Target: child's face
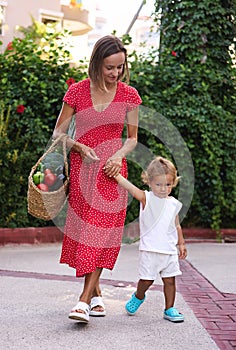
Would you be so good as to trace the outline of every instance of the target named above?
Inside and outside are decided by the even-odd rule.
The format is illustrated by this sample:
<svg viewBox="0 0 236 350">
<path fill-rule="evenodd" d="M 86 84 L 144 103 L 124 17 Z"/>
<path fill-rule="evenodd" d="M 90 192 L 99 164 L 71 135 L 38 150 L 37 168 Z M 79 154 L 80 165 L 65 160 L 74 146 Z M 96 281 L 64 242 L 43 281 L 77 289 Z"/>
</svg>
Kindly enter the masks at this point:
<svg viewBox="0 0 236 350">
<path fill-rule="evenodd" d="M 173 187 L 174 179 L 172 175 L 168 174 L 162 174 L 164 175 L 159 175 L 154 177 L 150 182 L 149 185 L 151 189 L 154 194 L 155 195 L 161 198 L 166 198 L 171 192 Z"/>
</svg>

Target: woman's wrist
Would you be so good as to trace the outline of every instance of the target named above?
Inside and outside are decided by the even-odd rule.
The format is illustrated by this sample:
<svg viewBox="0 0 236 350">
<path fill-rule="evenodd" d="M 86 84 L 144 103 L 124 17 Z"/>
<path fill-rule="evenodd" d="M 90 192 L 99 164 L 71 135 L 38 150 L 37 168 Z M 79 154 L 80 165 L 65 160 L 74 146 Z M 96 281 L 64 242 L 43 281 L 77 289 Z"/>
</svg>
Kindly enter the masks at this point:
<svg viewBox="0 0 236 350">
<path fill-rule="evenodd" d="M 125 154 L 122 150 L 118 150 L 113 156 L 113 158 L 120 158 L 122 161 L 123 157 L 124 159 L 126 155 Z"/>
<path fill-rule="evenodd" d="M 83 146 L 84 145 L 78 142 L 73 141 L 73 145 L 71 146 L 71 150 L 76 151 L 74 152 L 80 153 L 82 150 Z"/>
</svg>

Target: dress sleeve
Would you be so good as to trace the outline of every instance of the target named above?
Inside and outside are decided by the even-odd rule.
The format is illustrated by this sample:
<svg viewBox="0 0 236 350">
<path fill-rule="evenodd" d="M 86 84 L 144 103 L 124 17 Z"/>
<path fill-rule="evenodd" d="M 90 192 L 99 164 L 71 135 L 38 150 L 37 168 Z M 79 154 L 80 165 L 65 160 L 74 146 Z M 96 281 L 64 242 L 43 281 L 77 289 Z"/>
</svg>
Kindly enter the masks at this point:
<svg viewBox="0 0 236 350">
<path fill-rule="evenodd" d="M 73 83 L 68 89 L 63 98 L 63 102 L 67 103 L 67 104 L 75 110 L 76 110 L 76 108 L 78 97 L 78 83 Z"/>
<path fill-rule="evenodd" d="M 142 102 L 142 100 L 137 90 L 133 87 L 127 85 L 126 87 L 127 91 L 126 90 L 127 104 L 127 110 L 128 112 L 134 109 L 139 106 Z"/>
</svg>

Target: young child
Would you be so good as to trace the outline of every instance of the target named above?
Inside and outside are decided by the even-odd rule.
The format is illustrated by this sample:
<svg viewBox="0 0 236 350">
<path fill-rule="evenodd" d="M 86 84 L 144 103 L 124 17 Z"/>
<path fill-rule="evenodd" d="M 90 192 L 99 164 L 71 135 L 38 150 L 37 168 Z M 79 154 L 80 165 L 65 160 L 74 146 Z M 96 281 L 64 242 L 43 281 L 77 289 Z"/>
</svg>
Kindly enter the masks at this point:
<svg viewBox="0 0 236 350">
<path fill-rule="evenodd" d="M 183 260 L 187 255 L 187 253 L 178 214 L 182 206 L 180 202 L 170 195 L 172 188 L 176 186 L 179 179 L 176 168 L 172 162 L 162 157 L 156 157 L 149 165 L 147 169 L 142 175 L 143 182 L 149 185 L 151 191 L 141 190 L 127 180 L 120 174 L 115 177 L 116 181 L 140 202 L 140 208 L 139 221 L 140 225 L 139 266 L 139 279 L 136 291 L 126 305 L 126 310 L 129 315 L 134 315 L 145 299 L 145 293 L 152 284 L 158 274 L 161 276 L 164 286 L 165 307 L 164 314 L 164 318 L 173 322 L 184 322 L 184 317 L 174 306 L 176 291 L 175 276 L 182 274 L 179 267 L 178 257 Z"/>
</svg>

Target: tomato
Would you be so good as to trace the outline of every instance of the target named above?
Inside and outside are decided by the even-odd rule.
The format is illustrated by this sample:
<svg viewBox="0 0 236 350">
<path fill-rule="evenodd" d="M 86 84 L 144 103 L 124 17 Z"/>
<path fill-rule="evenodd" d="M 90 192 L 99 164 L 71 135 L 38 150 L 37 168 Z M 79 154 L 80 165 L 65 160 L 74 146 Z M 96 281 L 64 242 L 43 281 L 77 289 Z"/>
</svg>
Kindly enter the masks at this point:
<svg viewBox="0 0 236 350">
<path fill-rule="evenodd" d="M 57 176 L 51 172 L 51 173 L 46 174 L 44 178 L 44 183 L 48 186 L 52 186 L 56 180 L 57 178 Z"/>
<path fill-rule="evenodd" d="M 41 190 L 45 192 L 48 192 L 49 189 L 47 185 L 43 183 L 41 183 L 38 185 L 36 186 Z"/>
</svg>

